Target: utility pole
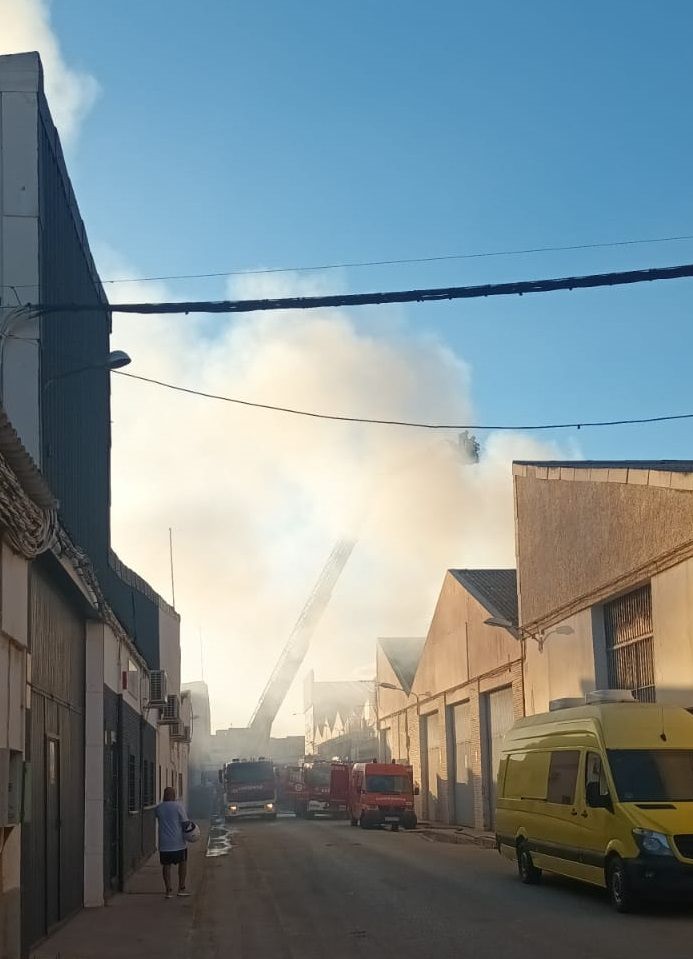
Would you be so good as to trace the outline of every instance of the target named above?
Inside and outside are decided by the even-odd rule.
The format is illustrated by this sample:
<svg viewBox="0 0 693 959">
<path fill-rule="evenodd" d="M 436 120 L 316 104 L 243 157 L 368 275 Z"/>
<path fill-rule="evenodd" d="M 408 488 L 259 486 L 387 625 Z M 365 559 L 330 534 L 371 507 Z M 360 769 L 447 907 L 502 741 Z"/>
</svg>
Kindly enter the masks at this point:
<svg viewBox="0 0 693 959">
<path fill-rule="evenodd" d="M 172 605 L 175 609 L 175 591 L 174 572 L 173 549 L 172 529 L 170 526 L 169 531 L 169 541 L 170 563 L 171 588 L 172 592 Z"/>
</svg>

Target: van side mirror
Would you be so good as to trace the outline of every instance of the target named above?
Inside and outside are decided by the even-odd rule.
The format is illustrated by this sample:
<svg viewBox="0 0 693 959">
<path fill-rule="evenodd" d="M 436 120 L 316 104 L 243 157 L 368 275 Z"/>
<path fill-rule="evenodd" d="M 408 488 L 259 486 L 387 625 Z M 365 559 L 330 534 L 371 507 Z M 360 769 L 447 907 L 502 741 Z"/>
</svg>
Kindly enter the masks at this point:
<svg viewBox="0 0 693 959">
<path fill-rule="evenodd" d="M 613 811 L 612 803 L 609 794 L 601 794 L 599 782 L 589 782 L 586 787 L 586 799 L 587 805 L 591 808 L 604 808 Z"/>
<path fill-rule="evenodd" d="M 223 784 L 223 770 L 219 770 L 218 773 L 218 781 Z"/>
<path fill-rule="evenodd" d="M 414 787 L 413 793 L 416 797 L 417 796 L 420 794 L 420 789 L 418 785 Z"/>
</svg>

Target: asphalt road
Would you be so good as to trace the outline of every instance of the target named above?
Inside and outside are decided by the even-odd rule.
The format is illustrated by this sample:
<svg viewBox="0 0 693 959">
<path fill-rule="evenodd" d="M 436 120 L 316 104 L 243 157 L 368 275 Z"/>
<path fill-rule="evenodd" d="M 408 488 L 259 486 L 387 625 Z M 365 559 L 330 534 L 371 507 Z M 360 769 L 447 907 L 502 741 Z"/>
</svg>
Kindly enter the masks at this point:
<svg viewBox="0 0 693 959">
<path fill-rule="evenodd" d="M 197 902 L 191 955 L 204 959 L 221 956 L 237 959 L 430 959 L 444 957 L 560 959 L 690 959 L 693 949 L 693 904 L 689 907 L 656 907 L 634 917 L 614 914 L 601 891 L 548 876 L 540 888 L 521 885 L 512 866 L 493 851 L 429 841 L 414 833 L 356 830 L 345 821 L 280 819 L 274 822 L 241 822 L 234 825 L 229 853 L 208 859 L 204 882 Z"/>
</svg>

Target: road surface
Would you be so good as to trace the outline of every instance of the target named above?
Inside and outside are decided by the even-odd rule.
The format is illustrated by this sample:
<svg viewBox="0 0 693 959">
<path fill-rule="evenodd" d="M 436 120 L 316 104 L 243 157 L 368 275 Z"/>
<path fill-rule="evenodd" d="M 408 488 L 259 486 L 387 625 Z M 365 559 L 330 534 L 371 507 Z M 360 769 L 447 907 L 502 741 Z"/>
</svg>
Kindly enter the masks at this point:
<svg viewBox="0 0 693 959">
<path fill-rule="evenodd" d="M 196 903 L 191 955 L 205 959 L 357 959 L 426 959 L 469 956 L 475 959 L 574 959 L 689 959 L 693 951 L 693 907 L 657 907 L 632 917 L 614 914 L 601 891 L 563 880 L 547 878 L 541 887 L 525 887 L 518 881 L 513 867 L 492 850 L 429 841 L 414 833 L 352 829 L 347 821 L 280 819 L 274 822 L 236 822 L 227 854 L 208 859 L 204 882 Z"/>
</svg>

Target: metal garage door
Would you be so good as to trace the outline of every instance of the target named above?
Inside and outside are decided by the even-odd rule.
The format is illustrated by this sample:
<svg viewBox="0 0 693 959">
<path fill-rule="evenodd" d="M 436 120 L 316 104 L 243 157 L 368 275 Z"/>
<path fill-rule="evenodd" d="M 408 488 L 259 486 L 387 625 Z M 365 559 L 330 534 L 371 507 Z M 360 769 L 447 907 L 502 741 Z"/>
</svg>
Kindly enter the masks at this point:
<svg viewBox="0 0 693 959">
<path fill-rule="evenodd" d="M 422 717 L 425 763 L 424 789 L 425 803 L 425 817 L 432 821 L 437 821 L 439 816 L 438 807 L 440 770 L 441 766 L 440 751 L 440 733 L 438 712 Z"/>
<path fill-rule="evenodd" d="M 507 687 L 484 695 L 485 706 L 484 715 L 485 734 L 483 743 L 485 748 L 484 765 L 485 773 L 484 794 L 486 798 L 486 816 L 488 825 L 492 827 L 494 823 L 496 798 L 496 786 L 503 738 L 507 730 L 512 726 L 514 719 L 512 687 Z"/>
<path fill-rule="evenodd" d="M 30 569 L 30 638 L 32 657 L 32 684 L 31 707 L 27 712 L 27 754 L 31 763 L 32 785 L 28 798 L 27 820 L 22 828 L 22 918 L 24 950 L 28 949 L 56 925 L 80 909 L 83 902 L 84 816 L 84 754 L 85 626 L 83 618 L 43 563 L 36 561 Z"/>
<path fill-rule="evenodd" d="M 456 705 L 451 710 L 451 725 L 454 765 L 454 819 L 457 824 L 474 826 L 474 800 L 472 768 L 471 716 L 470 703 L 467 701 Z"/>
</svg>

